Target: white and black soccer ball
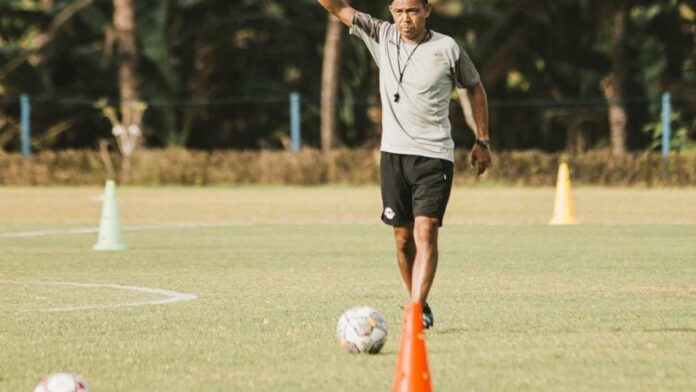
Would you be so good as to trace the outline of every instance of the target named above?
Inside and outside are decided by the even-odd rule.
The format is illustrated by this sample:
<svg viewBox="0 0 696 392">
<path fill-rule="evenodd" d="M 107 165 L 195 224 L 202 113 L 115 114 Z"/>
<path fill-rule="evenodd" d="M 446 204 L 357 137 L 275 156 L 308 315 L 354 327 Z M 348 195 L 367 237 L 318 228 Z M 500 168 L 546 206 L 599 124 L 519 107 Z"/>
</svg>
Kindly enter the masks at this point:
<svg viewBox="0 0 696 392">
<path fill-rule="evenodd" d="M 84 379 L 79 375 L 68 373 L 54 373 L 45 378 L 38 384 L 34 390 L 34 392 L 89 392 L 90 390 Z"/>
<path fill-rule="evenodd" d="M 337 325 L 337 334 L 342 347 L 351 353 L 362 353 L 377 354 L 382 348 L 386 341 L 388 331 L 387 324 L 383 316 L 376 310 L 367 306 L 357 306 L 349 309 L 342 314 L 339 319 Z"/>
</svg>

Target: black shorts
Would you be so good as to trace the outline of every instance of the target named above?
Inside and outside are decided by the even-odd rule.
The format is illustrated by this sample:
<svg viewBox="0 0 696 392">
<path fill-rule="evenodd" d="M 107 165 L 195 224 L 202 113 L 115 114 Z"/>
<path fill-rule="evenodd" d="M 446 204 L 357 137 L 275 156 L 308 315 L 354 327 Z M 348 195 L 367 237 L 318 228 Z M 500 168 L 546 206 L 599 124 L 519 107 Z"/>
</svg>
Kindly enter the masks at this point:
<svg viewBox="0 0 696 392">
<path fill-rule="evenodd" d="M 453 178 L 453 163 L 447 160 L 410 155 L 405 155 L 382 152 L 380 166 L 380 178 L 383 206 L 382 219 L 386 224 L 394 226 L 407 226 L 414 222 L 414 217 L 419 216 L 438 218 L 441 227 L 451 191 Z"/>
</svg>

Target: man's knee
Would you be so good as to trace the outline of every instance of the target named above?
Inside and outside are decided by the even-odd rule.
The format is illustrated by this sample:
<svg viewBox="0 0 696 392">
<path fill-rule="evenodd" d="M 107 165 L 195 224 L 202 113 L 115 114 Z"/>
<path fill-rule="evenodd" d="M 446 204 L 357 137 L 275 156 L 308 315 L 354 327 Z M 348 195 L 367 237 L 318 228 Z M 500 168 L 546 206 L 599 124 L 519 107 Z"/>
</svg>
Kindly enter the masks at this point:
<svg viewBox="0 0 696 392">
<path fill-rule="evenodd" d="M 434 243 L 437 241 L 437 237 L 439 225 L 439 218 L 434 218 L 422 216 L 418 216 L 415 220 L 414 232 L 415 240 L 419 242 L 426 243 Z"/>
<path fill-rule="evenodd" d="M 396 227 L 395 230 L 395 236 L 397 251 L 407 253 L 415 249 L 415 244 L 412 227 Z"/>
</svg>

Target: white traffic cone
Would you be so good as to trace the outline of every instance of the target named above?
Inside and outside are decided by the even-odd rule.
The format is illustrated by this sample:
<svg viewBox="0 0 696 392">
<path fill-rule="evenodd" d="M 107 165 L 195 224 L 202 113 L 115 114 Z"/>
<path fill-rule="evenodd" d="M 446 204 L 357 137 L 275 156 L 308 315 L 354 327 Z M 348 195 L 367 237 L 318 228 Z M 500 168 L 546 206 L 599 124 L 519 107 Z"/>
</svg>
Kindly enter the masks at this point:
<svg viewBox="0 0 696 392">
<path fill-rule="evenodd" d="M 93 250 L 101 251 L 116 250 L 124 250 L 128 248 L 123 242 L 122 230 L 119 211 L 116 196 L 116 183 L 112 180 L 108 180 L 106 183 L 99 231 L 98 242 L 93 246 Z"/>
</svg>

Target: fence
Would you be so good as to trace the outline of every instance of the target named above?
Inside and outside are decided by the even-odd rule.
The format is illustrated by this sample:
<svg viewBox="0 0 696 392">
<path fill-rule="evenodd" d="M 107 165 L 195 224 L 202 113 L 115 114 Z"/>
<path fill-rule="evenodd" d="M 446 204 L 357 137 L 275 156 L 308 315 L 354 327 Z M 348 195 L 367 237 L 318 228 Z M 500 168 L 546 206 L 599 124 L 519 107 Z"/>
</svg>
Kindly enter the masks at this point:
<svg viewBox="0 0 696 392">
<path fill-rule="evenodd" d="M 319 100 L 293 92 L 285 96 L 202 99 L 153 99 L 148 101 L 150 115 L 146 120 L 151 127 L 166 129 L 154 139 L 153 145 L 179 145 L 197 148 L 260 148 L 278 146 L 297 152 L 310 140 L 316 140 Z M 571 99 L 566 101 L 524 100 L 491 101 L 490 106 L 493 137 L 497 148 L 508 149 L 540 148 L 550 150 L 564 143 L 550 129 L 565 128 L 566 145 L 579 144 L 578 149 L 587 149 L 587 128 L 597 129 L 601 123 L 606 123 L 606 109 L 608 102 L 603 99 Z M 51 139 L 67 128 L 83 129 L 71 136 L 63 147 L 72 147 L 70 138 L 81 148 L 80 140 L 94 140 L 95 132 L 84 129 L 101 129 L 100 137 L 107 137 L 109 128 L 99 112 L 94 106 L 96 99 L 39 96 L 35 97 L 23 94 L 18 97 L 0 98 L 0 116 L 19 118 L 20 149 L 25 158 L 31 155 L 32 145 L 51 146 Z M 661 105 L 661 140 L 659 144 L 666 165 L 671 149 L 674 98 L 666 92 L 659 101 L 641 97 L 623 100 L 625 105 L 654 106 Z M 238 130 L 245 129 L 251 134 L 266 132 L 267 145 L 239 144 L 219 142 L 214 136 L 216 127 L 221 132 L 237 132 L 231 139 L 238 141 L 245 135 Z M 44 142 L 32 141 L 32 112 L 36 106 L 40 106 L 39 114 L 43 120 L 41 126 L 45 128 L 47 122 L 53 122 L 48 131 L 41 132 Z M 196 117 L 217 116 L 218 120 L 201 127 L 210 129 L 207 134 L 198 130 L 194 138 L 189 134 L 193 132 L 187 125 Z M 360 108 L 379 107 L 378 103 L 373 101 L 351 102 L 339 102 L 343 113 Z M 73 118 L 79 118 L 80 126 L 71 123 L 59 125 L 58 116 L 46 121 L 49 112 L 61 114 L 72 113 Z M 454 128 L 465 127 L 462 115 L 454 114 Z M 303 133 L 303 125 L 311 124 L 312 131 Z M 504 133 L 511 125 L 520 132 Z M 524 127 L 537 129 L 538 137 Z M 188 116 L 188 120 L 180 120 L 177 127 L 177 118 Z M 456 135 L 459 141 L 467 136 Z M 111 104 L 115 105 L 119 102 L 112 99 Z M 0 148 L 4 147 L 0 137 Z M 454 100 L 451 105 L 458 106 Z M 607 134 L 603 131 L 596 134 Z"/>
</svg>

